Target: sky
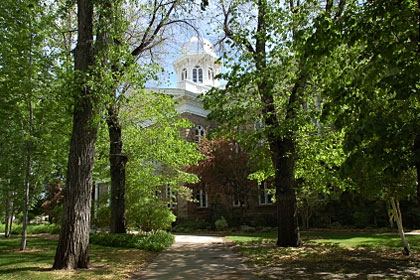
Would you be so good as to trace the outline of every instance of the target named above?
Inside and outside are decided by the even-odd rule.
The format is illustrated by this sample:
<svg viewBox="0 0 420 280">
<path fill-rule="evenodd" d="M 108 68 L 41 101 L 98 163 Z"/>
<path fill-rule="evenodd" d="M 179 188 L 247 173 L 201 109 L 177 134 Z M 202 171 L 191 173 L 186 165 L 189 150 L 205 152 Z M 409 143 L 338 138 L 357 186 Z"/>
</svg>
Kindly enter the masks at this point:
<svg viewBox="0 0 420 280">
<path fill-rule="evenodd" d="M 182 40 L 175 42 L 168 43 L 162 53 L 162 58 L 161 56 L 162 61 L 161 63 L 164 70 L 164 73 L 161 74 L 158 82 L 150 81 L 147 85 L 147 87 L 170 88 L 176 88 L 177 82 L 177 76 L 174 68 L 172 63 L 179 57 L 181 56 L 181 51 L 182 45 L 190 39 L 195 34 L 189 34 L 181 36 Z M 200 36 L 209 40 L 214 44 L 211 40 L 212 39 L 200 34 Z M 220 56 L 222 54 L 216 53 Z"/>
</svg>

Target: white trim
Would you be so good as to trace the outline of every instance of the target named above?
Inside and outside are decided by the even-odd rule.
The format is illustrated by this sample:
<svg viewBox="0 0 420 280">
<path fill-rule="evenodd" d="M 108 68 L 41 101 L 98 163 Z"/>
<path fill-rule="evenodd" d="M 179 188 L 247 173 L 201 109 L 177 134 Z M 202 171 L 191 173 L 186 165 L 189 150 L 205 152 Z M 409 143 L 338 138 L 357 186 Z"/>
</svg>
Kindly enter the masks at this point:
<svg viewBox="0 0 420 280">
<path fill-rule="evenodd" d="M 272 199 L 271 200 L 272 195 L 268 194 L 267 189 L 267 183 L 265 180 L 263 183 L 258 185 L 258 199 L 259 205 L 271 205 L 273 204 Z M 261 201 L 262 195 L 264 195 L 264 202 Z M 263 188 L 260 187 L 263 186 Z"/>
<path fill-rule="evenodd" d="M 197 192 L 198 197 L 197 201 L 198 199 L 199 208 L 208 208 L 208 194 L 206 190 L 205 192 L 201 189 Z M 205 198 L 205 200 L 202 199 Z"/>
</svg>

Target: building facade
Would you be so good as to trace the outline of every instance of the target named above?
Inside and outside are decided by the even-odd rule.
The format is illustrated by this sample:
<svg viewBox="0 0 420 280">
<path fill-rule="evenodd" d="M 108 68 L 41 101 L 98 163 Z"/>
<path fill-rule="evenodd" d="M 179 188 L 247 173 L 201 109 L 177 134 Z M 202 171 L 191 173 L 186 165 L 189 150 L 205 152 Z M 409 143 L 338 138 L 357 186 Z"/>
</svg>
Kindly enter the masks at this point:
<svg viewBox="0 0 420 280">
<path fill-rule="evenodd" d="M 176 108 L 179 114 L 194 124 L 192 128 L 186 130 L 184 137 L 189 141 L 200 142 L 207 133 L 218 126 L 215 122 L 207 120 L 208 111 L 204 109 L 199 97 L 213 87 L 221 87 L 215 76 L 221 73 L 222 65 L 214 50 L 214 46 L 206 39 L 193 36 L 182 48 L 180 57 L 174 61 L 173 65 L 177 76 L 177 88 L 153 89 L 153 91 L 172 95 L 177 102 Z M 276 224 L 275 207 L 267 190 L 269 186 L 265 183 L 259 186 L 255 182 L 255 187 L 248 193 L 246 203 L 241 203 L 241 199 L 225 191 L 225 188 L 206 188 L 206 184 L 202 182 L 191 186 L 194 202 L 178 199 L 177 203 L 169 205 L 176 214 L 179 220 L 186 219 L 202 219 L 213 221 L 223 216 L 234 224 L 246 223 L 252 225 L 271 226 Z M 169 188 L 166 192 L 170 192 Z"/>
</svg>

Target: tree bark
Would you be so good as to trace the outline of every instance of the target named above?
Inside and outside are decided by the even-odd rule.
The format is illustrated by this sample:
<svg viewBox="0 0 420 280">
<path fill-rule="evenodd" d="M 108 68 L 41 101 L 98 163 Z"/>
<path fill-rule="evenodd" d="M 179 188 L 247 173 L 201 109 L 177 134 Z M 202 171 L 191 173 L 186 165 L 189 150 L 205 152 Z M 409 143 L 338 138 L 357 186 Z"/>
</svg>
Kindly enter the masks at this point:
<svg viewBox="0 0 420 280">
<path fill-rule="evenodd" d="M 31 168 L 31 162 L 32 148 L 33 144 L 32 140 L 28 140 L 26 144 L 26 150 L 25 173 L 24 187 L 23 202 L 24 202 L 23 209 L 22 234 L 21 239 L 21 243 L 20 250 L 26 250 L 27 234 L 28 215 L 29 207 L 29 194 L 30 190 Z M 29 126 L 29 134 L 32 138 L 33 132 L 33 107 L 31 99 L 31 95 L 28 102 L 29 116 L 28 124 Z"/>
<path fill-rule="evenodd" d="M 6 200 L 6 204 L 5 219 L 5 238 L 10 238 L 11 228 L 11 226 L 13 222 L 13 193 L 12 191 L 8 191 L 8 196 Z"/>
<path fill-rule="evenodd" d="M 109 156 L 111 176 L 111 220 L 110 227 L 111 233 L 126 233 L 125 206 L 125 192 L 126 170 L 127 157 L 123 153 L 123 147 L 121 127 L 118 117 L 118 109 L 116 104 L 113 104 L 108 107 L 108 114 L 107 121 L 110 140 L 110 156 Z"/>
<path fill-rule="evenodd" d="M 295 189 L 295 181 L 294 177 L 295 165 L 295 150 L 294 141 L 287 137 L 282 140 L 275 139 L 270 145 L 272 152 L 272 159 L 275 170 L 275 181 L 278 227 L 278 236 L 277 245 L 283 247 L 296 247 L 301 245 L 301 241 L 298 224 L 296 200 Z"/>
<path fill-rule="evenodd" d="M 24 190 L 23 197 L 23 213 L 22 230 L 20 250 L 26 250 L 27 232 L 28 217 L 29 203 L 30 181 L 31 173 L 31 160 L 32 144 L 31 140 L 26 143 L 26 151 L 25 172 Z M 31 111 L 30 110 L 31 120 L 31 127 L 32 125 L 32 118 L 33 116 L 32 105 L 30 105 Z"/>
<path fill-rule="evenodd" d="M 398 230 L 403 246 L 403 254 L 409 256 L 411 253 L 410 247 L 405 235 L 402 222 L 402 215 L 399 204 L 399 201 L 394 199 L 395 198 L 391 198 L 392 215 L 397 225 Z"/>
<path fill-rule="evenodd" d="M 97 129 L 94 123 L 95 108 L 94 107 L 95 101 L 90 88 L 86 85 L 89 68 L 93 65 L 93 0 L 77 0 L 78 12 L 78 39 L 75 51 L 75 69 L 80 74 L 82 81 L 80 88 L 80 96 L 76 97 L 73 118 L 73 127 L 71 140 L 66 182 L 66 187 L 64 193 L 63 215 L 60 236 L 53 266 L 54 269 L 67 269 L 88 268 L 90 263 L 88 246 L 89 240 L 91 208 L 92 174 L 95 153 L 94 144 L 97 134 Z"/>
<path fill-rule="evenodd" d="M 29 65 L 28 86 L 29 84 L 28 93 L 29 93 L 27 106 L 29 116 L 28 117 L 28 132 L 30 139 L 26 141 L 26 148 L 25 177 L 24 181 L 23 206 L 23 212 L 22 231 L 20 251 L 26 250 L 27 234 L 28 215 L 29 207 L 29 197 L 30 189 L 31 173 L 32 173 L 31 169 L 32 151 L 33 143 L 31 137 L 33 136 L 34 128 L 33 122 L 34 118 L 34 114 L 32 100 L 32 66 L 33 62 L 32 55 L 33 35 L 32 30 L 32 24 L 30 21 L 30 49 L 28 50 L 29 54 Z"/>
<path fill-rule="evenodd" d="M 417 190 L 416 197 L 419 204 L 420 206 L 420 131 L 416 136 L 414 142 L 413 148 L 414 160 L 414 165 L 416 169 L 417 177 Z"/>
</svg>

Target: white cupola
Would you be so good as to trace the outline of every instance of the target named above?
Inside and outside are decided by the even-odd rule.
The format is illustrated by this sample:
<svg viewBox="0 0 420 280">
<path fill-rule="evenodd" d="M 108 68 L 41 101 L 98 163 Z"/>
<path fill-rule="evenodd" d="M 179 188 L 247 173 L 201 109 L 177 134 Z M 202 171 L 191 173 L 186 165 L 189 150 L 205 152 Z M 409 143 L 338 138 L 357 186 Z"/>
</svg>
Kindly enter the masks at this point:
<svg viewBox="0 0 420 280">
<path fill-rule="evenodd" d="M 215 53 L 213 44 L 201 37 L 193 37 L 183 45 L 181 51 L 181 56 L 173 63 L 178 79 L 177 88 L 183 89 L 197 93 L 202 93 L 208 91 L 210 88 L 219 86 L 219 82 L 214 77 L 221 72 L 222 67 L 220 62 L 215 63 L 219 58 Z"/>
</svg>

